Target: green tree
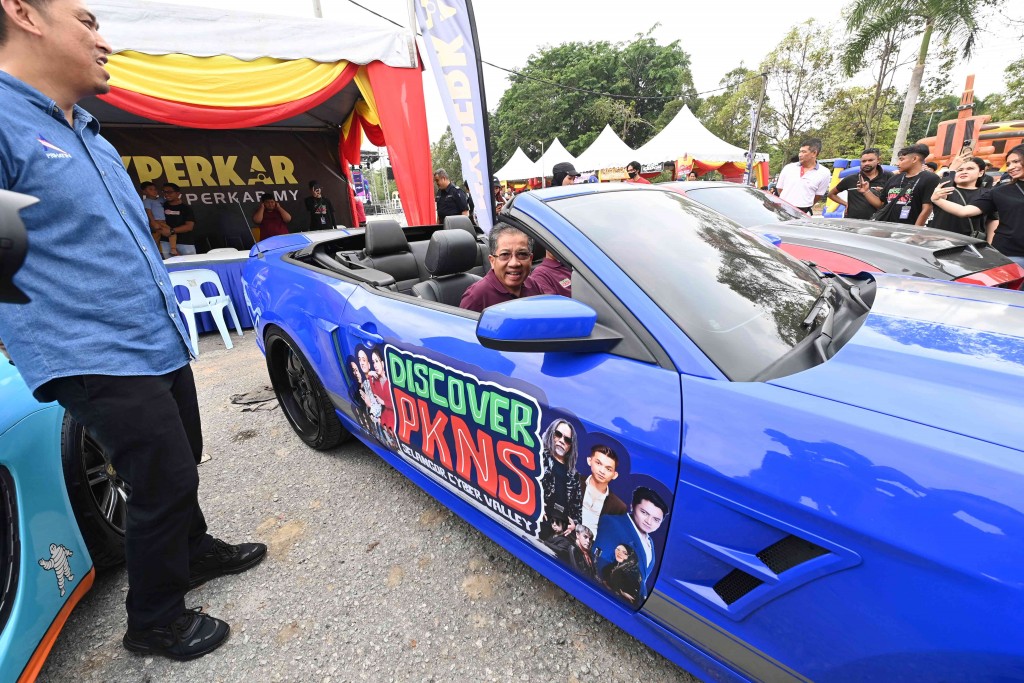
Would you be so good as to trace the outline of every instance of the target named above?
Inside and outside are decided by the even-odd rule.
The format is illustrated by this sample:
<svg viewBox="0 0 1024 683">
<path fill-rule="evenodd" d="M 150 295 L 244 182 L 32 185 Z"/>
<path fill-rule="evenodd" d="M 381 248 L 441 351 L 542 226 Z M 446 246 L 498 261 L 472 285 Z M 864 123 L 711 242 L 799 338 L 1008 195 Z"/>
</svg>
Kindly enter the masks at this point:
<svg viewBox="0 0 1024 683">
<path fill-rule="evenodd" d="M 978 17 L 987 9 L 1003 4 L 1004 0 L 853 0 L 847 18 L 847 29 L 851 36 L 850 44 L 858 46 L 876 45 L 881 31 L 897 22 L 911 30 L 920 40 L 916 61 L 903 105 L 900 121 L 893 147 L 893 161 L 897 150 L 905 146 L 919 94 L 932 40 L 937 37 L 962 46 L 961 53 L 965 58 L 970 57 L 981 29 Z"/>
<path fill-rule="evenodd" d="M 761 64 L 761 71 L 769 73 L 768 93 L 773 106 L 765 120 L 767 132 L 775 144 L 776 152 L 773 156 L 773 168 L 778 161 L 783 163 L 798 150 L 801 136 L 820 124 L 825 93 L 832 87 L 836 79 L 835 61 L 825 27 L 811 19 L 791 28 L 776 47 Z"/>
<path fill-rule="evenodd" d="M 956 117 L 961 98 L 961 84 L 953 84 L 950 74 L 960 56 L 959 50 L 944 44 L 941 49 L 937 50 L 926 67 L 922 86 L 908 132 L 906 144 L 912 144 L 918 141 L 936 135 L 938 122 Z"/>
<path fill-rule="evenodd" d="M 912 35 L 910 28 L 896 17 L 885 16 L 880 18 L 876 17 L 870 33 L 862 32 L 857 34 L 851 42 L 847 44 L 841 56 L 841 67 L 843 75 L 849 78 L 861 72 L 868 72 L 872 78 L 872 85 L 864 91 L 857 94 L 861 135 L 864 148 L 890 145 L 895 137 L 895 127 L 891 125 L 891 107 L 899 96 L 893 85 L 894 76 L 902 65 L 901 47 Z"/>
<path fill-rule="evenodd" d="M 829 157 L 859 157 L 864 148 L 891 145 L 898 125 L 897 92 L 892 88 L 880 98 L 873 87 L 857 87 L 835 88 L 825 100 L 824 109 L 826 113 L 823 125 L 817 132 L 823 143 L 824 154 Z M 885 104 L 887 108 L 879 110 L 880 103 Z"/>
<path fill-rule="evenodd" d="M 566 43 L 542 49 L 531 56 L 519 72 L 510 76 L 511 85 L 503 95 L 491 119 L 491 135 L 495 149 L 495 166 L 501 166 L 519 146 L 534 159 L 541 153 L 540 147 L 556 137 L 574 154 L 580 154 L 608 123 L 632 147 L 638 147 L 656 133 L 664 111 L 671 102 L 682 100 L 695 110 L 699 102 L 692 81 L 689 56 L 677 40 L 662 46 L 652 37 L 654 28 L 630 41 L 619 43 L 603 41 Z M 595 96 L 594 92 L 613 95 L 609 97 Z"/>
<path fill-rule="evenodd" d="M 451 181 L 461 188 L 463 182 L 461 162 L 450 127 L 448 127 L 440 139 L 430 147 L 433 169 L 444 168 L 448 174 Z M 501 166 L 495 166 L 495 170 Z"/>
<path fill-rule="evenodd" d="M 760 99 L 763 82 L 758 73 L 745 67 L 742 62 L 739 66 L 726 74 L 720 81 L 720 85 L 725 88 L 722 92 L 709 96 L 703 101 L 697 115 L 708 130 L 724 140 L 739 147 L 746 149 L 749 143 L 751 116 Z M 762 121 L 772 119 L 777 115 L 766 100 L 762 116 Z M 758 143 L 759 149 L 767 145 L 768 139 L 762 127 Z"/>
<path fill-rule="evenodd" d="M 994 94 L 985 100 L 984 112 L 981 107 L 976 107 L 976 112 L 990 114 L 993 121 L 1007 121 L 1024 119 L 1024 57 L 1010 63 L 1004 70 L 1005 92 Z"/>
</svg>

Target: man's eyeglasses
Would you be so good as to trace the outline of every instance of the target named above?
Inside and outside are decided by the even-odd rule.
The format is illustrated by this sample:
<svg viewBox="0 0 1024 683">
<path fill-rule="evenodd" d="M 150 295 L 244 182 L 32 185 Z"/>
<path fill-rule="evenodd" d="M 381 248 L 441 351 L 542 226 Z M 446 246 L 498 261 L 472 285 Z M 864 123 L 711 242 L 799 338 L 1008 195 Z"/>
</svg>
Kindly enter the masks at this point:
<svg viewBox="0 0 1024 683">
<path fill-rule="evenodd" d="M 561 440 L 568 445 L 572 444 L 573 440 L 572 436 L 564 434 L 560 432 L 556 432 L 554 437 Z"/>
<path fill-rule="evenodd" d="M 525 250 L 515 251 L 517 252 L 504 251 L 493 255 L 499 262 L 503 263 L 507 262 L 514 257 L 518 261 L 528 261 L 532 260 L 532 252 Z"/>
</svg>

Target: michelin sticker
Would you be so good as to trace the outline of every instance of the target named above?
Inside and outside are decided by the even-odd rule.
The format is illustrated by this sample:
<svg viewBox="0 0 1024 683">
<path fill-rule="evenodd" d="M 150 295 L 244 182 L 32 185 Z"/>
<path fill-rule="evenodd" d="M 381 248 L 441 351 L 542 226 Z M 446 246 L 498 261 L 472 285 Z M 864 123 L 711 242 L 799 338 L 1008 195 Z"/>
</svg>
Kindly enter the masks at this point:
<svg viewBox="0 0 1024 683">
<path fill-rule="evenodd" d="M 61 598 L 66 595 L 65 580 L 69 583 L 74 581 L 75 577 L 72 573 L 71 567 L 68 559 L 74 555 L 73 551 L 62 545 L 54 544 L 50 544 L 49 548 L 50 554 L 49 558 L 39 559 L 38 564 L 45 570 L 55 572 L 57 584 Z"/>
</svg>

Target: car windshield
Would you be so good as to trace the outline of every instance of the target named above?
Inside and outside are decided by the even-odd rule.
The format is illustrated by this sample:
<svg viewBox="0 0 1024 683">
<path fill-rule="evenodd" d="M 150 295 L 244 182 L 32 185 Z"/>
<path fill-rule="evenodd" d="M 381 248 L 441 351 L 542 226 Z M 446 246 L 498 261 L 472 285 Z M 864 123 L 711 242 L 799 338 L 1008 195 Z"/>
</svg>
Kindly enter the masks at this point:
<svg viewBox="0 0 1024 683">
<path fill-rule="evenodd" d="M 698 202 L 723 214 L 744 227 L 754 227 L 782 223 L 801 218 L 807 218 L 805 214 L 774 196 L 754 188 L 740 185 L 729 187 L 687 188 L 685 194 Z"/>
<path fill-rule="evenodd" d="M 575 225 L 632 279 L 681 328 L 731 380 L 750 380 L 791 350 L 808 333 L 802 324 L 822 289 L 821 280 L 813 270 L 719 214 L 672 191 L 630 190 L 574 196 L 552 201 L 548 204 Z"/>
</svg>

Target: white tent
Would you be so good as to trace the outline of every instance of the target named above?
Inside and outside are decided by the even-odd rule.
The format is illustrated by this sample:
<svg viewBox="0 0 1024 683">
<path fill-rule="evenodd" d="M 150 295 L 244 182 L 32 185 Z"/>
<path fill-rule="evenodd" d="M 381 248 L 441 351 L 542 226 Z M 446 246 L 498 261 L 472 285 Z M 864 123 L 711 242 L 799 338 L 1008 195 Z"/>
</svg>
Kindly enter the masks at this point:
<svg viewBox="0 0 1024 683">
<path fill-rule="evenodd" d="M 544 151 L 540 159 L 536 162 L 537 166 L 534 177 L 547 176 L 552 176 L 554 165 L 561 162 L 568 162 L 576 166 L 577 160 L 572 154 L 568 152 L 557 137 Z"/>
<path fill-rule="evenodd" d="M 578 157 L 575 166 L 578 171 L 591 171 L 609 168 L 624 167 L 634 159 L 635 153 L 627 144 L 623 142 L 610 126 L 606 125 L 594 142 Z"/>
<path fill-rule="evenodd" d="M 721 139 L 705 128 L 685 104 L 680 111 L 665 128 L 635 152 L 636 160 L 643 164 L 657 163 L 676 159 L 688 155 L 697 160 L 744 163 L 746 151 Z M 757 161 L 768 161 L 768 155 L 758 153 L 755 157 Z"/>
<path fill-rule="evenodd" d="M 363 65 L 378 60 L 392 67 L 417 67 L 415 41 L 409 32 L 384 25 L 353 25 L 313 18 L 262 14 L 212 7 L 176 5 L 132 0 L 92 0 L 89 4 L 101 23 L 103 36 L 116 51 L 131 50 L 153 55 L 181 53 L 199 57 L 230 55 L 242 60 L 270 57 L 287 60 L 304 58 L 329 64 L 343 59 Z"/>
<path fill-rule="evenodd" d="M 522 180 L 538 177 L 535 164 L 523 151 L 519 146 L 506 164 L 494 174 L 499 181 Z"/>
</svg>

